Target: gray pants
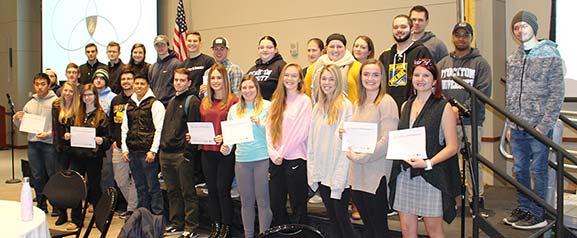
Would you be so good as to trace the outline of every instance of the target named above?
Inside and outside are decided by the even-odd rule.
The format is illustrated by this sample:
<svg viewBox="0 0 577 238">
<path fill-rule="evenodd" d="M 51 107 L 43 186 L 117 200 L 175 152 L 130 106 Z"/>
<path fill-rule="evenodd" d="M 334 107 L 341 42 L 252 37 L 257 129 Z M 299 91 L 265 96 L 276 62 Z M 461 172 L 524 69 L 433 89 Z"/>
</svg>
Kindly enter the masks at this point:
<svg viewBox="0 0 577 238">
<path fill-rule="evenodd" d="M 272 212 L 270 207 L 269 186 L 268 181 L 269 159 L 251 162 L 235 162 L 235 173 L 241 200 L 241 212 L 245 236 L 250 238 L 254 237 L 255 200 L 258 208 L 259 230 L 261 233 L 269 228 L 272 220 Z"/>
<path fill-rule="evenodd" d="M 471 202 L 473 194 L 472 183 L 472 176 L 468 168 L 465 168 L 466 172 L 467 186 L 467 193 L 468 201 Z M 479 194 L 479 198 L 483 198 L 484 196 L 483 169 L 482 168 L 481 163 L 479 163 L 478 172 Z M 462 149 L 464 145 L 462 141 L 462 130 L 461 125 L 457 125 L 458 133 L 459 154 L 459 158 L 461 161 L 462 157 L 460 153 L 461 147 Z M 472 136 L 472 132 L 471 125 L 465 125 L 466 134 L 469 142 L 472 143 Z M 481 149 L 481 140 L 483 132 L 481 126 L 477 127 L 478 132 L 477 134 L 479 143 L 478 150 L 480 153 Z M 463 163 L 459 162 L 459 166 L 461 167 Z M 472 154 L 472 144 L 470 148 Z"/>
<path fill-rule="evenodd" d="M 123 160 L 121 151 L 120 147 L 112 150 L 112 165 L 114 173 L 114 179 L 123 196 L 124 196 L 127 202 L 127 211 L 134 211 L 137 207 L 137 203 L 138 203 L 136 187 L 132 178 L 130 175 L 130 171 L 129 162 Z"/>
</svg>

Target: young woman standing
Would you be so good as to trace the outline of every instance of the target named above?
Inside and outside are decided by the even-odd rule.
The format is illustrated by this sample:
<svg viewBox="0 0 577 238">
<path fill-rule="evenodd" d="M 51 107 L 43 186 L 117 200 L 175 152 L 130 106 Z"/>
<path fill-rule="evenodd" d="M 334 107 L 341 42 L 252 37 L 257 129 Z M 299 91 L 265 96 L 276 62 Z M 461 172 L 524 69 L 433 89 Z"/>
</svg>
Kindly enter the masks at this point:
<svg viewBox="0 0 577 238">
<path fill-rule="evenodd" d="M 210 216 L 213 223 L 209 237 L 212 238 L 221 238 L 230 237 L 230 226 L 232 225 L 233 207 L 230 192 L 232 183 L 234 176 L 234 169 L 235 161 L 234 154 L 224 155 L 220 152 L 222 137 L 221 122 L 226 120 L 231 106 L 238 102 L 238 98 L 231 93 L 227 71 L 223 65 L 219 64 L 214 64 L 209 71 L 209 86 L 208 95 L 202 99 L 200 112 L 202 122 L 211 122 L 214 128 L 216 145 L 201 145 L 201 156 L 203 171 L 208 189 L 209 211 Z"/>
<path fill-rule="evenodd" d="M 337 65 L 331 64 L 323 67 L 320 73 L 319 82 L 320 90 L 318 100 L 313 109 L 308 141 L 307 173 L 309 186 L 314 190 L 318 188 L 331 223 L 331 229 L 336 237 L 354 237 L 352 225 L 348 213 L 348 206 L 351 194 L 348 180 L 349 166 L 350 162 L 341 148 L 342 141 L 338 133 L 344 122 L 350 121 L 352 113 L 352 104 L 343 94 L 344 87 L 341 73 Z"/>
<path fill-rule="evenodd" d="M 251 238 L 255 236 L 254 226 L 255 214 L 255 201 L 258 208 L 259 228 L 259 232 L 263 232 L 269 228 L 272 220 L 272 213 L 270 208 L 269 189 L 268 181 L 269 159 L 267 151 L 265 127 L 264 123 L 270 106 L 270 102 L 262 98 L 258 82 L 254 76 L 246 75 L 242 78 L 240 91 L 242 96 L 239 103 L 234 104 L 229 111 L 228 120 L 249 119 L 252 123 L 252 128 L 254 141 L 236 144 L 235 157 L 236 155 L 235 173 L 241 200 L 241 212 L 244 229 L 244 237 Z M 231 153 L 233 145 L 221 145 L 221 151 L 223 155 L 227 155 Z"/>
<path fill-rule="evenodd" d="M 266 124 L 268 152 L 271 161 L 270 168 L 270 199 L 274 225 L 290 224 L 289 218 L 286 208 L 287 194 L 290 198 L 291 209 L 297 218 L 297 223 L 308 224 L 307 203 L 307 142 L 312 113 L 312 104 L 310 99 L 304 92 L 302 68 L 297 64 L 291 63 L 285 66 L 281 73 L 281 81 L 278 85 L 273 97 Z"/>
</svg>

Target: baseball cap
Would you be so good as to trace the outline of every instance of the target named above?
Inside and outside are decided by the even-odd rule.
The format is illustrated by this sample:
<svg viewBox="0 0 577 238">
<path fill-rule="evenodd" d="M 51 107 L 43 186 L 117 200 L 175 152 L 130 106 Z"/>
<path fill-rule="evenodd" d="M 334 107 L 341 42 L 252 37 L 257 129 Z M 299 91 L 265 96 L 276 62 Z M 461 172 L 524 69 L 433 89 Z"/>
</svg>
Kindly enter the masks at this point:
<svg viewBox="0 0 577 238">
<path fill-rule="evenodd" d="M 473 29 L 471 25 L 469 23 L 465 22 L 459 22 L 461 23 L 457 23 L 454 27 L 452 33 L 453 34 L 459 29 L 466 29 L 464 30 L 472 36 L 473 36 Z"/>
<path fill-rule="evenodd" d="M 228 48 L 229 48 L 229 45 L 227 40 L 223 37 L 218 37 L 213 40 L 211 48 L 213 48 L 217 46 L 222 46 Z"/>
</svg>

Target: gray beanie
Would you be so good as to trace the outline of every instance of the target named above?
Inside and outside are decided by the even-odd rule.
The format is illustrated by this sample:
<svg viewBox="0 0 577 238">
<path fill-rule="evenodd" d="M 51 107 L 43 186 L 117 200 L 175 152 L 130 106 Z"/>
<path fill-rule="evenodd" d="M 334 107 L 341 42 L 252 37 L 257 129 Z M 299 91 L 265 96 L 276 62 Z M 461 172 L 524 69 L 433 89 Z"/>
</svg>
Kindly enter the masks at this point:
<svg viewBox="0 0 577 238">
<path fill-rule="evenodd" d="M 532 13 L 528 11 L 520 10 L 513 18 L 511 24 L 511 29 L 513 29 L 513 27 L 516 23 L 521 22 L 525 22 L 532 27 L 534 33 L 536 36 L 538 29 L 538 20 L 536 16 Z"/>
</svg>

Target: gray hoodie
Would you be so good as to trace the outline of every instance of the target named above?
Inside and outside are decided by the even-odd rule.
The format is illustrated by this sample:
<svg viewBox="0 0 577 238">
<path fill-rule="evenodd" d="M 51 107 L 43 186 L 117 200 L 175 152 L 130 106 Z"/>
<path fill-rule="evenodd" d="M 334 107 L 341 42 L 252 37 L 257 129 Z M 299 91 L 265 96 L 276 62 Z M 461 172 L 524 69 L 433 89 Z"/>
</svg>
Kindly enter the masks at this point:
<svg viewBox="0 0 577 238">
<path fill-rule="evenodd" d="M 27 138 L 29 142 L 42 142 L 48 144 L 53 144 L 52 131 L 52 107 L 53 101 L 57 99 L 57 95 L 51 90 L 48 90 L 48 94 L 44 98 L 39 98 L 37 94 L 34 94 L 30 100 L 26 103 L 22 111 L 26 113 L 31 114 L 43 116 L 46 118 L 43 131 L 48 133 L 50 135 L 45 139 L 41 140 L 37 138 L 35 134 L 29 132 Z M 19 128 L 21 120 L 14 120 L 14 122 Z"/>
<path fill-rule="evenodd" d="M 548 40 L 542 40 L 526 54 L 522 45 L 517 49 L 508 57 L 507 62 L 506 101 L 506 110 L 519 117 L 527 122 L 535 128 L 539 128 L 546 135 L 556 122 L 559 116 L 564 96 L 564 82 L 562 64 L 562 60 L 557 49 L 557 44 Z M 518 128 L 515 124 L 509 121 L 508 125 L 513 128 Z"/>
<path fill-rule="evenodd" d="M 453 81 L 453 77 L 460 78 L 489 97 L 491 96 L 491 88 L 492 82 L 491 67 L 481 55 L 478 49 L 473 48 L 470 54 L 464 56 L 459 58 L 452 52 L 437 64 L 440 72 L 440 78 L 442 79 L 443 91 L 447 99 L 454 98 L 471 109 L 471 98 L 469 93 L 460 85 Z M 478 112 L 478 126 L 482 126 L 485 118 L 485 108 L 482 102 L 478 99 L 476 107 L 476 111 Z M 471 125 L 471 118 L 464 118 L 462 122 L 466 125 Z"/>
<path fill-rule="evenodd" d="M 431 32 L 425 32 L 424 35 L 416 42 L 421 42 L 430 52 L 435 62 L 438 62 L 446 56 L 448 55 L 448 51 L 446 46 L 443 41 L 442 41 L 436 37 L 436 35 Z"/>
</svg>

